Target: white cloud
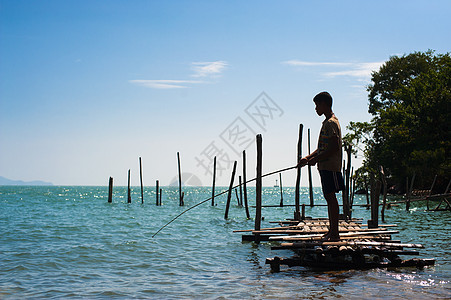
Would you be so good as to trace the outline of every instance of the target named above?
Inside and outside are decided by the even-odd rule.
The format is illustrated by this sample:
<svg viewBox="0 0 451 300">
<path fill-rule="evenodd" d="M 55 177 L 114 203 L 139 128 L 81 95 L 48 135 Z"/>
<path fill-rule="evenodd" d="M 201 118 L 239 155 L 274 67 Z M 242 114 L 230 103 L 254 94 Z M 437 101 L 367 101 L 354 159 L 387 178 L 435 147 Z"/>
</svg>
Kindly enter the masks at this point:
<svg viewBox="0 0 451 300">
<path fill-rule="evenodd" d="M 355 63 L 337 62 L 312 62 L 296 60 L 288 60 L 281 63 L 296 67 L 324 67 L 323 75 L 329 77 L 333 77 L 346 76 L 355 78 L 359 81 L 368 81 L 371 77 L 371 73 L 378 70 L 384 62 Z M 333 68 L 333 70 L 330 69 Z"/>
<path fill-rule="evenodd" d="M 130 80 L 129 82 L 137 85 L 155 89 L 173 89 L 188 88 L 187 84 L 195 84 L 202 83 L 202 81 L 184 80 Z"/>
<path fill-rule="evenodd" d="M 212 62 L 196 62 L 192 63 L 194 72 L 196 72 L 190 76 L 194 77 L 204 77 L 215 76 L 219 76 L 222 72 L 227 66 L 227 62 L 223 61 L 216 61 Z"/>
</svg>

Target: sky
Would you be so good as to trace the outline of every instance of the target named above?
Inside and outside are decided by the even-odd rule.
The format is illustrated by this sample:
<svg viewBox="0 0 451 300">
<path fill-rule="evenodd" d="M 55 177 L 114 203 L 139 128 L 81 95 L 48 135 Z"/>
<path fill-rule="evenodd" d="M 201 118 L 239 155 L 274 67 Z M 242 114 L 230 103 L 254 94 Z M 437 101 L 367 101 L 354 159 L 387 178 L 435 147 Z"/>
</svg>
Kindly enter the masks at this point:
<svg viewBox="0 0 451 300">
<path fill-rule="evenodd" d="M 116 185 L 127 185 L 127 173 L 130 168 L 132 185 L 139 185 L 139 156 L 142 160 L 144 186 L 154 186 L 157 179 L 163 185 L 172 185 L 177 177 L 177 151 L 180 155 L 184 184 L 211 186 L 213 156 L 217 157 L 217 185 L 229 185 L 233 161 L 238 160 L 238 175 L 242 174 L 242 151 L 246 149 L 247 179 L 254 177 L 256 156 L 255 135 L 263 134 L 263 174 L 296 165 L 299 124 L 303 124 L 303 155 L 308 153 L 307 132 L 310 128 L 312 152 L 315 148 L 323 117 L 316 115 L 312 98 L 321 91 L 329 91 L 334 99 L 333 109 L 341 124 L 343 136 L 350 121 L 369 121 L 367 88 L 373 72 L 392 56 L 433 49 L 440 53 L 450 52 L 451 0 L 402 1 L 178 1 L 54 0 L 44 1 L 0 0 L 0 176 L 15 180 L 42 180 L 58 185 L 107 185 L 110 175 Z M 295 186 L 296 171 L 282 173 L 284 186 Z M 263 185 L 274 185 L 278 175 L 266 177 Z M 307 169 L 303 169 L 301 185 L 308 186 Z M 313 184 L 320 187 L 318 172 L 313 168 Z M 363 160 L 360 155 L 351 162 L 357 169 Z"/>
</svg>

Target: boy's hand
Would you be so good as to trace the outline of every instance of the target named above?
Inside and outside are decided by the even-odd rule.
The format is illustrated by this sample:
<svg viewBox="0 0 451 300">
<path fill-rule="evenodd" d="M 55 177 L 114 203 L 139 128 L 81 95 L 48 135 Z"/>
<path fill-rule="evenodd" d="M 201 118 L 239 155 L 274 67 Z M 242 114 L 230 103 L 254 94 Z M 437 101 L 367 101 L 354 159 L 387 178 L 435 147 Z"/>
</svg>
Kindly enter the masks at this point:
<svg viewBox="0 0 451 300">
<path fill-rule="evenodd" d="M 302 167 L 308 164 L 309 161 L 308 160 L 305 156 L 304 158 L 300 159 L 297 166 L 300 167 Z"/>
</svg>

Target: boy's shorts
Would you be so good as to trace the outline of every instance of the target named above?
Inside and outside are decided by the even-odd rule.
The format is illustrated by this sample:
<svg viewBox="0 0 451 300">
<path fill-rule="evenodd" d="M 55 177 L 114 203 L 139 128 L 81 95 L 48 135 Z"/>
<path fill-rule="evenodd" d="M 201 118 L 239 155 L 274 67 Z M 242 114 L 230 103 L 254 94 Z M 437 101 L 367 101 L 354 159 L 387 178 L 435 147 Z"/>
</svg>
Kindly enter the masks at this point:
<svg viewBox="0 0 451 300">
<path fill-rule="evenodd" d="M 344 190 L 344 181 L 341 172 L 337 172 L 325 170 L 319 170 L 321 181 L 323 193 L 325 195 L 332 193 L 336 193 L 342 190 Z"/>
</svg>

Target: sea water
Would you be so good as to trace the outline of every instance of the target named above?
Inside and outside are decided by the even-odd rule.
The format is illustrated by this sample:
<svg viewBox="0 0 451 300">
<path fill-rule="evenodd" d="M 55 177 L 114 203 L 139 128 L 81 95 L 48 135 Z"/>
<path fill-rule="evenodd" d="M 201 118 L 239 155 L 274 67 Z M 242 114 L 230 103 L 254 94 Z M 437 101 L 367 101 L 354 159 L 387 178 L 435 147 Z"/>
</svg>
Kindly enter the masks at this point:
<svg viewBox="0 0 451 300">
<path fill-rule="evenodd" d="M 145 187 L 143 205 L 139 188 L 132 189 L 132 204 L 127 204 L 126 187 L 114 187 L 113 203 L 107 203 L 108 187 L 72 187 L 2 186 L 0 190 L 0 299 L 36 298 L 95 299 L 127 298 L 180 299 L 325 299 L 342 297 L 346 299 L 423 299 L 451 297 L 450 212 L 425 212 L 425 203 L 415 202 L 407 212 L 404 205 L 386 210 L 386 224 L 396 223 L 400 232 L 392 237 L 406 243 L 422 243 L 426 249 L 419 249 L 421 258 L 436 258 L 436 265 L 422 269 L 406 268 L 335 271 L 320 271 L 299 267 L 282 267 L 280 273 L 272 273 L 264 259 L 275 256 L 290 257 L 293 253 L 287 250 L 271 250 L 272 243 L 264 242 L 259 244 L 241 241 L 241 235 L 232 231 L 253 228 L 255 219 L 247 220 L 244 208 L 238 206 L 234 193 L 228 219 L 224 219 L 226 195 L 216 197 L 214 206 L 208 201 L 184 214 L 153 238 L 155 232 L 179 213 L 210 197 L 211 189 L 204 187 L 185 187 L 185 207 L 179 207 L 178 188 L 163 187 L 162 206 L 155 206 L 155 187 Z M 262 208 L 262 227 L 275 227 L 271 222 L 293 217 L 294 207 Z M 263 188 L 263 205 L 277 205 L 280 201 L 280 189 L 271 187 Z M 327 208 L 323 206 L 306 207 L 306 215 L 314 217 L 327 217 Z M 365 207 L 354 207 L 353 217 L 362 218 L 365 224 L 371 214 Z M 284 202 L 291 205 L 294 201 L 294 188 L 284 188 Z M 255 204 L 255 188 L 248 188 L 250 206 Z M 315 188 L 315 203 L 325 204 L 319 189 Z M 309 203 L 307 189 L 302 188 L 301 203 Z M 365 197 L 356 195 L 355 204 L 367 203 Z M 250 208 L 253 217 L 256 209 Z"/>
</svg>

